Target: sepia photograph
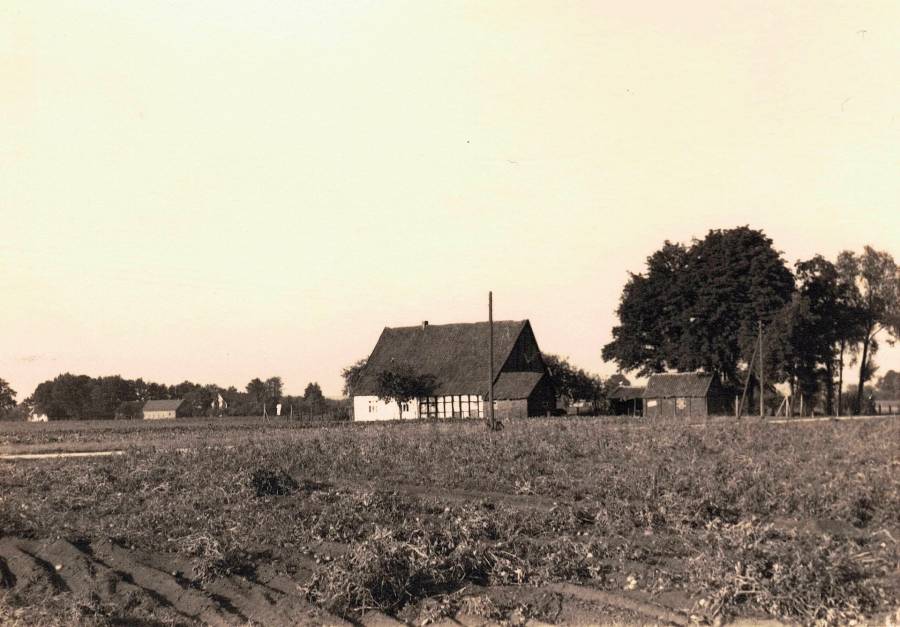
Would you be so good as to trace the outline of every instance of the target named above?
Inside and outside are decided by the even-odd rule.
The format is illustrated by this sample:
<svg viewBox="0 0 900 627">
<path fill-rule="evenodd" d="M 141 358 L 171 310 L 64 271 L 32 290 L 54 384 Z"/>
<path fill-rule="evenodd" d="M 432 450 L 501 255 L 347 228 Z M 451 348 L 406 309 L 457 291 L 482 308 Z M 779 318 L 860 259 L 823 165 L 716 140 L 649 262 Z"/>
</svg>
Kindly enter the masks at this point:
<svg viewBox="0 0 900 627">
<path fill-rule="evenodd" d="M 0 627 L 224 626 L 496 627 L 700 625 L 900 627 L 900 4 L 895 0 L 634 0 L 3 0 L 0 17 Z"/>
</svg>

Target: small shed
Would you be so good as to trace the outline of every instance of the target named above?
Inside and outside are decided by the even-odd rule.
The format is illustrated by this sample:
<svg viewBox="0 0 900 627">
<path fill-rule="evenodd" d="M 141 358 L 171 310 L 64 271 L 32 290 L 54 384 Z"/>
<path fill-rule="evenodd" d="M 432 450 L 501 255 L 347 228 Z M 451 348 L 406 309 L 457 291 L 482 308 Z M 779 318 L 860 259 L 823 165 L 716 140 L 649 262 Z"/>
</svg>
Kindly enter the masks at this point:
<svg viewBox="0 0 900 627">
<path fill-rule="evenodd" d="M 164 419 L 174 419 L 185 415 L 184 409 L 185 403 L 184 399 L 167 399 L 165 400 L 148 400 L 143 407 L 142 413 L 145 420 Z"/>
<path fill-rule="evenodd" d="M 668 373 L 654 374 L 650 376 L 643 394 L 644 415 L 649 418 L 694 418 L 727 413 L 729 406 L 729 397 L 723 388 L 717 376 L 701 372 L 690 373 Z"/>
<path fill-rule="evenodd" d="M 643 416 L 643 399 L 644 387 L 638 386 L 626 386 L 622 385 L 610 392 L 608 396 L 611 404 L 610 410 L 613 415 Z"/>
</svg>

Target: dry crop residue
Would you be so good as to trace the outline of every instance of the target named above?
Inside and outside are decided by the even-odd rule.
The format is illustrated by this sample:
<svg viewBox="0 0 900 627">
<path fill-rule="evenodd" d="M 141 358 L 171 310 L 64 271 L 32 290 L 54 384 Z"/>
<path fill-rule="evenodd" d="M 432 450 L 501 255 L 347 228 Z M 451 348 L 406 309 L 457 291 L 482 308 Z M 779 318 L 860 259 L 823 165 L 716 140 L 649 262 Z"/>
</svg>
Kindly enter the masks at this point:
<svg viewBox="0 0 900 627">
<path fill-rule="evenodd" d="M 540 624 L 628 623 L 779 619 L 790 623 L 879 623 L 898 606 L 900 477 L 897 453 L 900 425 L 890 422 L 719 425 L 701 429 L 671 425 L 654 429 L 609 428 L 600 420 L 540 420 L 510 422 L 501 434 L 486 434 L 481 425 L 468 423 L 381 425 L 362 428 L 260 430 L 242 441 L 247 429 L 229 432 L 220 424 L 208 434 L 190 426 L 202 446 L 183 454 L 134 442 L 127 455 L 96 459 L 0 462 L 0 623 L 105 624 L 120 622 L 232 623 L 361 622 Z"/>
</svg>

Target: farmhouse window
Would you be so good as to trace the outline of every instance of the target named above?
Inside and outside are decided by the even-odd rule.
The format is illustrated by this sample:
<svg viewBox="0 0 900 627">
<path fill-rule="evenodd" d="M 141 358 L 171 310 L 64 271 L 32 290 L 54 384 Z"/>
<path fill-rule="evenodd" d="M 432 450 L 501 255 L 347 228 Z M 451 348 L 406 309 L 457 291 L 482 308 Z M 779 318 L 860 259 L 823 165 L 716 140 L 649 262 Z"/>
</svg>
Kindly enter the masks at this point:
<svg viewBox="0 0 900 627">
<path fill-rule="evenodd" d="M 422 416 L 430 418 L 437 416 L 437 397 L 426 397 L 420 400 L 420 411 Z"/>
</svg>

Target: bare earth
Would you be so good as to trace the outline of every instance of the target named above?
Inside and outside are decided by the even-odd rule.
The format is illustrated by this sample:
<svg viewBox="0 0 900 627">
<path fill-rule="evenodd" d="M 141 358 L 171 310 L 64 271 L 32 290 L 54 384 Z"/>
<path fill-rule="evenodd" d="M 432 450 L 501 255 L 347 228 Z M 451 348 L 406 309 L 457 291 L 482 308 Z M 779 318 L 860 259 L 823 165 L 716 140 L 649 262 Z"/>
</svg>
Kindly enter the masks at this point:
<svg viewBox="0 0 900 627">
<path fill-rule="evenodd" d="M 91 442 L 90 429 L 81 425 L 75 448 L 99 450 L 114 443 L 121 455 L 0 460 L 0 624 L 282 625 L 287 624 L 616 625 L 712 623 L 775 624 L 802 622 L 818 611 L 827 623 L 843 624 L 850 615 L 865 623 L 885 624 L 900 606 L 899 454 L 889 441 L 900 433 L 895 421 L 782 425 L 718 425 L 703 429 L 673 424 L 660 429 L 595 419 L 511 422 L 503 434 L 487 436 L 478 424 L 377 425 L 367 428 L 305 428 L 283 424 L 179 424 L 145 430 L 139 425 L 102 425 Z M 1 425 L 4 455 L 63 448 L 60 427 L 43 430 Z M 793 596 L 795 604 L 757 603 L 740 590 L 749 583 L 773 598 Z M 851 572 L 852 583 L 840 583 L 829 565 Z M 780 582 L 772 555 L 791 577 Z"/>
</svg>

